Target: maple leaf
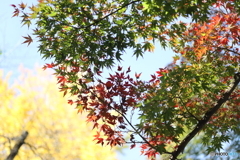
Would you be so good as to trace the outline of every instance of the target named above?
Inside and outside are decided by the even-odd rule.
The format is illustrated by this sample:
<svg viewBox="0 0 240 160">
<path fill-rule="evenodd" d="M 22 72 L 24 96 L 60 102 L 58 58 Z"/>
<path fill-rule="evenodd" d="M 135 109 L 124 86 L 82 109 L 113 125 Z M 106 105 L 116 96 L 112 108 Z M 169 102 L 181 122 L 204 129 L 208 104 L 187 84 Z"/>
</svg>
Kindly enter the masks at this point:
<svg viewBox="0 0 240 160">
<path fill-rule="evenodd" d="M 148 81 L 151 82 L 152 82 L 156 80 L 156 75 L 151 75 L 152 79 Z"/>
<path fill-rule="evenodd" d="M 20 12 L 19 12 L 19 9 L 18 8 L 17 9 L 15 5 L 12 5 L 15 8 L 15 10 L 14 9 L 13 16 L 12 17 L 15 17 L 15 16 L 17 17 L 19 15 Z M 15 7 L 14 6 L 15 6 Z"/>
<path fill-rule="evenodd" d="M 27 5 L 22 2 L 23 3 L 19 4 L 19 6 L 23 11 L 25 9 Z"/>
<path fill-rule="evenodd" d="M 153 40 L 153 37 L 150 37 L 146 39 L 149 41 Z"/>
<path fill-rule="evenodd" d="M 28 35 L 27 37 L 23 36 L 23 38 L 27 39 L 21 44 L 28 43 L 28 45 L 29 47 L 30 43 L 34 42 L 33 41 L 31 37 L 31 36 Z"/>
<path fill-rule="evenodd" d="M 131 149 L 132 149 L 137 145 L 135 143 L 131 145 L 130 148 Z"/>
<path fill-rule="evenodd" d="M 72 100 L 68 100 L 68 104 L 72 105 L 73 103 L 73 101 Z"/>
<path fill-rule="evenodd" d="M 131 72 L 131 70 L 129 66 L 128 69 L 126 72 L 127 73 Z"/>
<path fill-rule="evenodd" d="M 135 77 L 138 79 L 139 79 L 142 73 L 136 74 L 138 73 L 135 73 Z"/>
<path fill-rule="evenodd" d="M 205 53 L 207 52 L 207 48 L 205 47 L 203 47 L 199 49 L 197 54 L 196 55 L 198 60 L 200 60 Z"/>
<path fill-rule="evenodd" d="M 161 68 L 158 69 L 161 71 L 157 71 L 155 72 L 159 75 L 157 76 L 160 77 L 164 75 L 164 73 L 168 73 L 168 70 Z"/>
<path fill-rule="evenodd" d="M 33 5 L 30 7 L 29 8 L 30 10 L 35 11 L 36 9 L 37 8 Z"/>
<path fill-rule="evenodd" d="M 48 68 L 52 68 L 56 65 L 54 63 L 48 64 L 47 62 L 45 66 L 44 64 L 43 70 L 47 69 Z"/>
<path fill-rule="evenodd" d="M 58 83 L 63 83 L 67 82 L 67 79 L 63 76 L 58 76 L 57 79 L 58 79 Z"/>
<path fill-rule="evenodd" d="M 224 37 L 226 38 L 221 39 L 220 42 L 221 44 L 226 45 L 227 45 L 228 41 L 229 41 L 228 38 Z"/>
<path fill-rule="evenodd" d="M 122 66 L 121 68 L 119 65 L 117 70 L 120 71 L 122 70 Z"/>
<path fill-rule="evenodd" d="M 105 84 L 108 90 L 109 89 L 113 86 L 113 83 L 109 81 Z"/>
</svg>

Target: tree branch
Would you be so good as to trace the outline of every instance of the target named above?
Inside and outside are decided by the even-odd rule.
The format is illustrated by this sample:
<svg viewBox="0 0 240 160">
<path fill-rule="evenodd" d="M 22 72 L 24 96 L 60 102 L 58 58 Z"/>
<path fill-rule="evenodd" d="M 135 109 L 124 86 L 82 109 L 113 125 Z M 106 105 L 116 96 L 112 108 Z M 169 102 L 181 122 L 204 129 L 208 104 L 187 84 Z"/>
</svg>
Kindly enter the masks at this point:
<svg viewBox="0 0 240 160">
<path fill-rule="evenodd" d="M 139 2 L 140 2 L 140 0 L 136 0 L 131 2 L 130 2 L 121 6 L 121 7 L 110 13 L 103 17 L 96 20 L 92 23 L 84 27 L 78 27 L 70 26 L 77 29 L 85 28 L 88 28 L 98 23 L 108 17 L 116 13 L 120 10 L 134 3 Z"/>
<path fill-rule="evenodd" d="M 235 54 L 240 55 L 240 53 L 239 53 L 236 51 L 226 48 L 218 47 L 218 49 L 221 49 L 226 50 Z"/>
<path fill-rule="evenodd" d="M 202 120 L 200 120 L 193 130 L 190 132 L 180 144 L 176 150 L 171 153 L 172 157 L 171 156 L 171 160 L 173 160 L 177 159 L 178 155 L 182 152 L 184 151 L 184 149 L 186 146 L 195 135 L 203 129 L 203 128 L 208 122 L 212 116 L 212 115 L 216 113 L 221 106 L 227 101 L 232 93 L 236 88 L 240 82 L 240 72 L 234 75 L 234 81 L 231 87 L 224 93 L 222 97 L 218 100 L 216 105 L 208 110 L 205 114 Z"/>
<path fill-rule="evenodd" d="M 19 138 L 13 148 L 14 149 L 11 149 L 10 153 L 6 159 L 4 160 L 13 160 L 16 155 L 17 155 L 20 148 L 24 143 L 24 142 L 28 135 L 28 132 L 26 131 L 24 131 Z"/>
</svg>

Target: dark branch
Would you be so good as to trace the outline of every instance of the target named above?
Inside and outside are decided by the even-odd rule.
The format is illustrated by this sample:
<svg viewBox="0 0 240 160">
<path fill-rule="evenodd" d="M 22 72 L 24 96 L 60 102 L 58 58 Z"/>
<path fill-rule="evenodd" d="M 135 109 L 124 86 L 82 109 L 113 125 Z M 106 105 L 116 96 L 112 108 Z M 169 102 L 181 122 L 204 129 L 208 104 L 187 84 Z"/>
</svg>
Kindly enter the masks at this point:
<svg viewBox="0 0 240 160">
<path fill-rule="evenodd" d="M 140 0 L 136 0 L 134 1 L 133 1 L 123 5 L 119 8 L 112 12 L 101 18 L 96 20 L 92 23 L 84 27 L 77 27 L 71 26 L 74 28 L 79 29 L 84 28 L 88 28 L 100 22 L 110 16 L 116 13 L 120 10 L 134 3 L 139 2 L 140 2 Z"/>
<path fill-rule="evenodd" d="M 195 135 L 203 129 L 203 128 L 208 122 L 212 116 L 212 115 L 216 113 L 221 106 L 227 101 L 232 93 L 236 88 L 240 82 L 240 72 L 238 73 L 236 73 L 234 77 L 234 81 L 231 87 L 224 93 L 222 97 L 218 100 L 216 105 L 208 110 L 205 114 L 202 120 L 200 120 L 193 130 L 190 132 L 180 144 L 176 150 L 171 153 L 172 157 L 171 156 L 171 160 L 173 160 L 177 159 L 178 155 L 182 152 L 185 150 L 184 149 L 186 146 Z"/>
<path fill-rule="evenodd" d="M 17 155 L 20 148 L 24 143 L 24 142 L 28 135 L 28 132 L 26 131 L 24 131 L 19 138 L 14 146 L 11 150 L 9 155 L 8 156 L 5 160 L 13 160 L 16 155 Z"/>
<path fill-rule="evenodd" d="M 240 53 L 239 53 L 236 51 L 226 48 L 218 47 L 218 49 L 221 49 L 226 50 L 235 54 L 240 55 Z"/>
</svg>

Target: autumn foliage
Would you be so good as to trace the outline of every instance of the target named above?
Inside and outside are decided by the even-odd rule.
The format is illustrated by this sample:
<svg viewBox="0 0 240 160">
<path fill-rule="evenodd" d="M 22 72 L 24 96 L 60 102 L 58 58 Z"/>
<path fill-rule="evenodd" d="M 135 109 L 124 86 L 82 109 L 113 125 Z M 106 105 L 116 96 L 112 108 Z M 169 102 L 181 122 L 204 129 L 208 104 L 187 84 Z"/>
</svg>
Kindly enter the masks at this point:
<svg viewBox="0 0 240 160">
<path fill-rule="evenodd" d="M 188 143 L 200 132 L 204 134 L 202 143 L 208 147 L 207 152 L 215 151 L 222 149 L 222 143 L 227 142 L 232 138 L 225 133 L 234 131 L 239 125 L 240 111 L 240 91 L 239 87 L 240 77 L 240 69 L 239 65 L 240 59 L 239 45 L 240 41 L 240 30 L 239 26 L 240 20 L 239 11 L 236 6 L 237 2 L 233 0 L 197 1 L 174 1 L 170 3 L 166 1 L 125 1 L 121 3 L 111 3 L 107 1 L 84 1 L 80 2 L 70 1 L 41 1 L 34 7 L 30 7 L 32 14 L 24 14 L 26 5 L 20 4 L 19 8 L 15 6 L 14 16 L 18 16 L 22 12 L 23 22 L 28 25 L 30 20 L 37 20 L 37 28 L 33 31 L 40 43 L 39 51 L 43 54 L 43 58 L 53 58 L 53 62 L 45 65 L 44 69 L 50 68 L 54 69 L 60 88 L 64 95 L 71 94 L 68 103 L 75 106 L 79 113 L 87 113 L 87 122 L 91 122 L 97 131 L 94 140 L 101 145 L 107 144 L 112 147 L 117 145 L 130 144 L 130 149 L 140 144 L 141 153 L 152 160 L 159 154 L 169 155 L 169 159 L 181 158 L 181 154 Z M 123 52 L 129 48 L 133 48 L 133 55 L 137 57 L 142 56 L 145 52 L 154 50 L 154 41 L 159 41 L 163 47 L 169 46 L 176 53 L 171 64 L 165 68 L 161 68 L 152 75 L 150 80 L 146 81 L 141 80 L 141 74 L 137 73 L 131 78 L 131 67 L 127 68 L 118 66 L 115 72 L 105 78 L 104 69 L 113 67 L 117 61 L 121 61 Z M 187 23 L 173 21 L 181 16 L 192 18 L 193 22 Z M 32 38 L 26 35 L 24 43 L 31 44 Z"/>
</svg>

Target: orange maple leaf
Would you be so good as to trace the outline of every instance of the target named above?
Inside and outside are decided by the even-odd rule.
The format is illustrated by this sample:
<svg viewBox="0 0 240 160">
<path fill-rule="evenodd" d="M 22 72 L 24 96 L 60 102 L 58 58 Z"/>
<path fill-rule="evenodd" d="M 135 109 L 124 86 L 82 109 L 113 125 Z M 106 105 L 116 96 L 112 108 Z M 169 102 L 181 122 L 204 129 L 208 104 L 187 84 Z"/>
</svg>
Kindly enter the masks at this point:
<svg viewBox="0 0 240 160">
<path fill-rule="evenodd" d="M 25 9 L 27 5 L 22 2 L 23 3 L 19 4 L 19 6 L 23 11 Z"/>
</svg>

